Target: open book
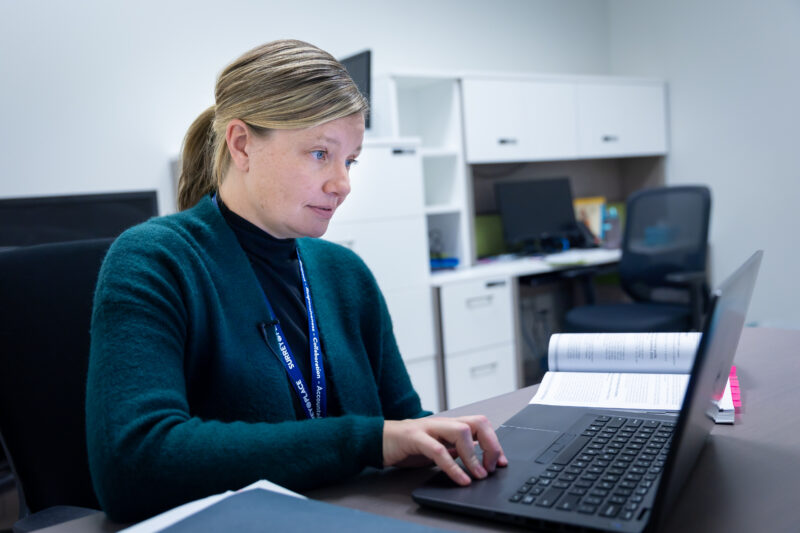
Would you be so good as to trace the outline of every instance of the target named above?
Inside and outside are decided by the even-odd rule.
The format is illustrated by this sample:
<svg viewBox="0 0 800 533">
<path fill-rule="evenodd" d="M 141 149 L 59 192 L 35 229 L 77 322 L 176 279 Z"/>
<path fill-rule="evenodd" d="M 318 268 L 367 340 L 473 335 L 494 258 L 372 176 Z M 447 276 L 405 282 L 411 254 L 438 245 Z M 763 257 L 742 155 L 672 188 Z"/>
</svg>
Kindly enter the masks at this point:
<svg viewBox="0 0 800 533">
<path fill-rule="evenodd" d="M 692 333 L 611 333 L 589 334 L 555 334 L 551 336 L 548 353 L 548 371 L 545 375 L 531 403 L 555 405 L 659 411 L 679 411 L 683 401 L 701 334 Z M 733 423 L 734 407 L 729 392 L 717 402 L 717 413 L 708 413 L 719 423 Z"/>
</svg>

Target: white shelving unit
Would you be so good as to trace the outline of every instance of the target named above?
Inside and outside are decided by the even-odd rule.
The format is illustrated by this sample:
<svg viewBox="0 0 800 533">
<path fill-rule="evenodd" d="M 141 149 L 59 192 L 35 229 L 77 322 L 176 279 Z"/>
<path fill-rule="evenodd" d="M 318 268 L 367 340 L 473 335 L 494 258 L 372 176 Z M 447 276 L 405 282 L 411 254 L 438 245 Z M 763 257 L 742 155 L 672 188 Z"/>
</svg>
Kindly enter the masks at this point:
<svg viewBox="0 0 800 533">
<path fill-rule="evenodd" d="M 471 265 L 473 254 L 471 204 L 471 190 L 466 174 L 465 160 L 463 151 L 460 84 L 457 77 L 413 74 L 392 74 L 376 80 L 376 91 L 381 97 L 385 113 L 381 133 L 393 137 L 411 137 L 419 139 L 423 171 L 424 200 L 429 250 L 432 257 L 458 258 L 459 267 Z"/>
<path fill-rule="evenodd" d="M 423 209 L 427 238 L 425 243 L 432 258 L 438 255 L 459 259 L 456 272 L 429 273 L 429 285 L 434 288 L 437 316 L 438 367 L 442 374 L 443 407 L 451 408 L 509 391 L 522 384 L 520 369 L 523 356 L 520 340 L 517 275 L 492 276 L 477 264 L 474 230 L 475 211 L 473 187 L 489 185 L 478 176 L 477 166 L 513 163 L 517 171 L 529 165 L 576 170 L 580 160 L 619 159 L 619 163 L 597 166 L 604 170 L 620 168 L 613 176 L 602 175 L 602 183 L 630 181 L 624 169 L 630 166 L 639 175 L 641 164 L 624 158 L 666 155 L 666 90 L 660 80 L 597 76 L 520 75 L 496 73 L 441 73 L 395 72 L 373 80 L 373 135 L 418 138 L 422 170 Z"/>
</svg>

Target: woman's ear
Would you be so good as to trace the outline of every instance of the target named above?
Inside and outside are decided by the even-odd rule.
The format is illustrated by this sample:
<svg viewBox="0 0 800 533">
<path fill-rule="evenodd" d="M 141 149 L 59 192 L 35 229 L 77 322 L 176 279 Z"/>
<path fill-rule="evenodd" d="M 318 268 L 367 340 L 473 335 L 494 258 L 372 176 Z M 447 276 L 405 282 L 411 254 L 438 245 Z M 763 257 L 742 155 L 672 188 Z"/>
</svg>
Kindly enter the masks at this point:
<svg viewBox="0 0 800 533">
<path fill-rule="evenodd" d="M 246 124 L 241 119 L 233 119 L 228 124 L 226 128 L 226 144 L 232 160 L 232 164 L 240 171 L 245 172 L 249 171 L 249 165 L 248 142 L 251 138 L 252 134 Z"/>
</svg>

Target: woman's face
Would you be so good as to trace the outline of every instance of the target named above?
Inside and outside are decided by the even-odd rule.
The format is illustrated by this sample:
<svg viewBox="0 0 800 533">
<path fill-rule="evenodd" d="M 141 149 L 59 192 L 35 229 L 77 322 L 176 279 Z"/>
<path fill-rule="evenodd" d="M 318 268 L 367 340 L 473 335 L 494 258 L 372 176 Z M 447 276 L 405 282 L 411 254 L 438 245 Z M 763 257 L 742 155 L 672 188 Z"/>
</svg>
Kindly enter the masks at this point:
<svg viewBox="0 0 800 533">
<path fill-rule="evenodd" d="M 349 170 L 360 152 L 365 128 L 363 114 L 358 113 L 309 128 L 292 130 L 272 130 L 264 137 L 249 136 L 247 143 L 248 170 L 235 178 L 241 180 L 230 200 L 226 192 L 225 182 L 222 188 L 223 201 L 236 213 L 277 238 L 319 237 L 324 234 L 335 211 L 350 192 Z"/>
</svg>

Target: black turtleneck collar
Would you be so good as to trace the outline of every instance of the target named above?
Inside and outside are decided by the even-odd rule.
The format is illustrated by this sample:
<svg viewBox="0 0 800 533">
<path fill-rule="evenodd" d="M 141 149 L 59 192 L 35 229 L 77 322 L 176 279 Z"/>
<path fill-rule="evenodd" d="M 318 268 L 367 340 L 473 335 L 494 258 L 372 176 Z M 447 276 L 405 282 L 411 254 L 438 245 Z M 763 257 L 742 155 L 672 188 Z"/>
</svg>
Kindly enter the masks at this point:
<svg viewBox="0 0 800 533">
<path fill-rule="evenodd" d="M 225 205 L 221 198 L 217 194 L 217 200 L 222 214 L 227 223 L 234 231 L 242 247 L 248 255 L 253 255 L 261 259 L 282 260 L 287 260 L 291 261 L 296 259 L 296 242 L 295 238 L 282 239 L 276 238 L 234 212 Z"/>
</svg>

